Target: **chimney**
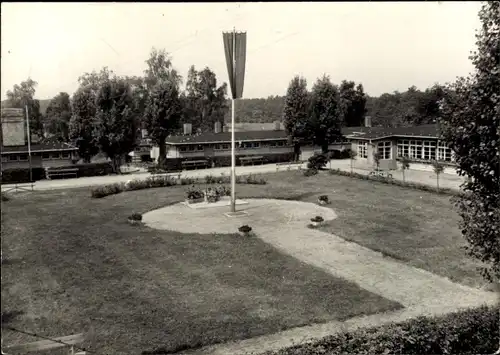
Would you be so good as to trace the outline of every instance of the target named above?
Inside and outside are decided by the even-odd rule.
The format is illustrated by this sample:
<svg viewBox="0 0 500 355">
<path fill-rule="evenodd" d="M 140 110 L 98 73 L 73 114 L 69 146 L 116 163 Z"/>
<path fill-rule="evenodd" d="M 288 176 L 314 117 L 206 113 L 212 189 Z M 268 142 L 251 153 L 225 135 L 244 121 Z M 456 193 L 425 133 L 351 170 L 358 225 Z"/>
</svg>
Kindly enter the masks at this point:
<svg viewBox="0 0 500 355">
<path fill-rule="evenodd" d="M 216 123 L 215 121 L 214 128 L 214 133 L 221 133 L 222 129 L 221 131 L 221 122 L 217 121 Z"/>
<path fill-rule="evenodd" d="M 191 135 L 192 133 L 192 124 L 188 123 L 186 123 L 183 125 L 184 131 L 184 135 Z"/>
<path fill-rule="evenodd" d="M 365 127 L 370 127 L 372 126 L 371 121 L 371 116 L 365 116 Z"/>
</svg>

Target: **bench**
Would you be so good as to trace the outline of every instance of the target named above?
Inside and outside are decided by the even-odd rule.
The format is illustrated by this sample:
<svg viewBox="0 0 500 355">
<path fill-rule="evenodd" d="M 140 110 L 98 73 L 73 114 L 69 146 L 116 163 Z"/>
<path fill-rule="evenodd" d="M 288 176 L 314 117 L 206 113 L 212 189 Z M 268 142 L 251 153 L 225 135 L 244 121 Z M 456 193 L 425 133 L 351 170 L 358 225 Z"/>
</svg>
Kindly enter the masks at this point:
<svg viewBox="0 0 500 355">
<path fill-rule="evenodd" d="M 78 175 L 79 168 L 67 168 L 57 169 L 45 168 L 46 178 L 50 180 L 52 177 L 59 176 L 73 176 L 76 178 Z"/>
<path fill-rule="evenodd" d="M 257 161 L 257 163 L 259 162 L 264 165 L 265 159 L 263 156 L 249 156 L 247 157 L 243 157 L 239 158 L 241 165 L 244 166 L 246 162 L 247 163 L 251 163 L 253 166 Z"/>
<path fill-rule="evenodd" d="M 292 167 L 298 167 L 298 170 L 301 170 L 304 162 L 300 161 L 296 162 L 288 162 L 276 163 L 276 170 L 277 172 L 280 168 L 281 167 L 285 167 L 288 169 L 286 170 L 291 170 Z"/>
<path fill-rule="evenodd" d="M 370 171 L 369 175 L 372 176 L 378 176 L 386 178 L 390 178 L 391 179 L 393 178 L 392 174 L 387 171 L 382 170 L 378 170 L 376 169 L 372 171 Z"/>
<path fill-rule="evenodd" d="M 199 167 L 203 167 L 206 168 L 208 164 L 208 161 L 206 160 L 193 160 L 189 161 L 184 161 L 181 163 L 183 168 L 194 167 L 195 169 Z"/>
</svg>

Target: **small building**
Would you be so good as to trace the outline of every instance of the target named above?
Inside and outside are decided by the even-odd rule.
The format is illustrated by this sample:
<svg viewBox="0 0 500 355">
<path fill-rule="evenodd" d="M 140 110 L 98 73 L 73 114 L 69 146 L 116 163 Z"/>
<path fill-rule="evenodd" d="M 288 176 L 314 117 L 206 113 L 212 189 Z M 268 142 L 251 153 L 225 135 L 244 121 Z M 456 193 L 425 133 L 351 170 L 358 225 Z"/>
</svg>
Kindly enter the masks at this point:
<svg viewBox="0 0 500 355">
<path fill-rule="evenodd" d="M 31 156 L 31 168 L 39 168 L 69 166 L 73 165 L 78 158 L 77 153 L 78 149 L 70 144 L 48 139 L 41 140 L 36 137 L 33 137 L 29 150 L 28 145 L 25 117 L 24 119 L 24 109 L 9 108 L 4 108 L 1 112 L 2 117 L 1 128 L 1 170 L 26 168 L 30 168 L 30 154 Z"/>
<path fill-rule="evenodd" d="M 386 170 L 394 170 L 400 168 L 400 159 L 405 156 L 409 158 L 412 163 L 412 169 L 419 170 L 432 170 L 431 162 L 437 160 L 447 167 L 445 172 L 455 173 L 455 167 L 453 151 L 447 144 L 439 139 L 440 136 L 438 124 L 419 125 L 419 126 L 389 128 L 381 127 L 371 127 L 369 116 L 364 127 L 349 127 L 343 129 L 343 134 L 351 143 L 351 150 L 357 153 L 356 160 L 367 165 L 375 165 L 374 158 L 374 153 L 378 152 L 380 158 L 379 163 L 381 169 Z"/>
</svg>

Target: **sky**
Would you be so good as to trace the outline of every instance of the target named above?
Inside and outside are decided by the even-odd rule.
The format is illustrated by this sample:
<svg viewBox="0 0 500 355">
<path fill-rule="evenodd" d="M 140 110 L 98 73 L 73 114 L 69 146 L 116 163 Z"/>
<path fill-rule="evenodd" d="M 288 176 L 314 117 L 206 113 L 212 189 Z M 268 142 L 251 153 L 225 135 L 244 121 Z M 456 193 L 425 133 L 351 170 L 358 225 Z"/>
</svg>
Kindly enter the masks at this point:
<svg viewBox="0 0 500 355">
<path fill-rule="evenodd" d="M 119 75 L 141 75 L 146 67 L 146 61 L 152 48 L 164 49 L 171 54 L 174 67 L 185 77 L 191 64 L 200 70 L 207 66 L 215 72 L 219 82 L 227 82 L 228 78 L 223 48 L 222 31 L 247 31 L 247 53 L 244 98 L 267 97 L 271 95 L 284 95 L 291 79 L 296 75 L 305 76 L 310 88 L 318 77 L 326 74 L 337 84 L 344 80 L 352 80 L 363 85 L 368 95 L 377 96 L 385 92 L 402 91 L 413 85 L 422 90 L 436 83 L 453 82 L 457 76 L 466 76 L 473 68 L 468 57 L 471 50 L 475 50 L 475 34 L 480 25 L 478 18 L 480 2 L 398 2 L 261 3 L 1 3 L 1 82 L 2 100 L 6 98 L 6 91 L 29 77 L 38 82 L 36 98 L 49 99 L 63 91 L 73 95 L 78 86 L 77 80 L 80 75 L 106 66 Z"/>
</svg>

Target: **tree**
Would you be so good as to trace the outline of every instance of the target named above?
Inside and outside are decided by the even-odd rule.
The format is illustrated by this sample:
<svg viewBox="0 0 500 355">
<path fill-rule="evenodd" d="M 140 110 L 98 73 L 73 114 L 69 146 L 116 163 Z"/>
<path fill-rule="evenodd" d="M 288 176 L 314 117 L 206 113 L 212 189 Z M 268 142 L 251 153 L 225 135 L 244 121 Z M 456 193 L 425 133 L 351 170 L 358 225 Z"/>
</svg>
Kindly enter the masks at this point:
<svg viewBox="0 0 500 355">
<path fill-rule="evenodd" d="M 381 159 L 380 153 L 376 150 L 374 150 L 373 153 L 373 159 L 376 166 L 377 171 L 379 170 L 380 162 L 380 157 Z"/>
<path fill-rule="evenodd" d="M 339 104 L 339 95 L 337 87 L 332 84 L 328 76 L 324 75 L 323 77 L 317 80 L 312 89 L 309 110 L 309 118 L 306 124 L 306 137 L 315 144 L 321 147 L 323 153 L 327 153 L 329 144 L 342 139 L 341 128 L 343 124 L 341 110 Z"/>
<path fill-rule="evenodd" d="M 61 92 L 51 100 L 46 110 L 45 117 L 46 129 L 47 133 L 51 134 L 59 140 L 64 141 L 69 141 L 69 125 L 72 114 L 71 108 L 70 97 L 67 93 Z"/>
<path fill-rule="evenodd" d="M 457 202 L 462 220 L 461 226 L 463 234 L 468 242 L 468 253 L 484 263 L 484 276 L 491 280 L 500 280 L 500 130 L 500 3 L 496 1 L 489 1 L 484 3 L 479 13 L 479 17 L 482 24 L 481 31 L 476 35 L 477 51 L 470 56 L 476 71 L 467 78 L 461 78 L 445 90 L 444 99 L 442 103 L 442 115 L 441 126 L 443 138 L 454 151 L 458 174 L 470 178 L 462 186 L 466 194 L 458 199 Z"/>
<path fill-rule="evenodd" d="M 168 52 L 163 49 L 152 48 L 149 59 L 146 60 L 147 68 L 144 72 L 144 82 L 147 90 L 150 91 L 159 81 L 167 81 L 172 83 L 179 88 L 182 83 L 182 76 L 173 68 L 171 58 Z"/>
<path fill-rule="evenodd" d="M 406 155 L 402 157 L 400 163 L 401 161 L 401 166 L 403 177 L 403 182 L 405 182 L 405 171 L 409 169 L 410 167 L 410 162 L 411 162 L 409 158 Z"/>
<path fill-rule="evenodd" d="M 294 151 L 295 155 L 294 160 L 297 160 L 300 150 L 300 146 L 303 142 L 305 130 L 309 115 L 309 101 L 310 97 L 307 88 L 307 82 L 305 78 L 297 76 L 295 76 L 289 84 L 285 99 L 283 111 L 283 120 L 285 129 L 289 139 L 290 143 L 294 145 Z"/>
<path fill-rule="evenodd" d="M 353 168 L 354 160 L 355 160 L 357 156 L 357 152 L 350 149 L 349 152 L 350 163 L 350 167 L 351 175 L 353 172 Z"/>
<path fill-rule="evenodd" d="M 34 98 L 36 90 L 37 82 L 29 78 L 18 85 L 14 85 L 13 90 L 7 91 L 6 107 L 15 108 L 21 108 L 23 109 L 28 108 L 30 131 L 30 135 L 35 134 L 42 138 L 44 134 L 43 123 L 43 116 L 40 111 L 40 101 Z"/>
<path fill-rule="evenodd" d="M 72 101 L 72 114 L 69 125 L 69 137 L 75 144 L 78 148 L 80 157 L 87 163 L 90 163 L 92 157 L 96 155 L 99 151 L 98 145 L 94 135 L 95 115 L 96 115 L 95 98 L 93 89 L 89 86 L 79 88 L 74 94 Z"/>
<path fill-rule="evenodd" d="M 94 123 L 94 135 L 101 151 L 111 160 L 114 172 L 119 173 L 119 168 L 125 157 L 129 153 L 134 149 L 136 145 L 137 131 L 136 122 L 134 118 L 133 109 L 134 103 L 129 84 L 123 78 L 113 77 L 111 79 L 104 82 L 97 93 L 96 104 L 96 115 Z"/>
<path fill-rule="evenodd" d="M 355 82 L 343 80 L 339 89 L 340 105 L 342 116 L 345 126 L 350 127 L 355 127 L 362 126 L 364 122 L 364 118 L 366 111 L 366 98 L 362 84 L 355 85 Z"/>
<path fill-rule="evenodd" d="M 150 93 L 146 104 L 145 119 L 146 128 L 155 144 L 159 146 L 159 154 L 158 163 L 162 166 L 166 155 L 166 147 L 165 142 L 166 138 L 178 128 L 182 112 L 181 102 L 176 84 L 168 81 L 164 81 L 156 84 Z"/>
<path fill-rule="evenodd" d="M 221 86 L 217 87 L 217 81 L 215 73 L 207 67 L 200 72 L 196 71 L 195 67 L 191 66 L 189 70 L 186 85 L 186 93 L 184 97 L 186 106 L 184 112 L 184 120 L 192 124 L 193 131 L 199 129 L 203 132 L 209 131 L 213 131 L 215 122 L 219 122 L 222 124 L 229 107 L 228 102 L 226 97 L 227 93 L 227 86 L 225 82 Z"/>
</svg>

